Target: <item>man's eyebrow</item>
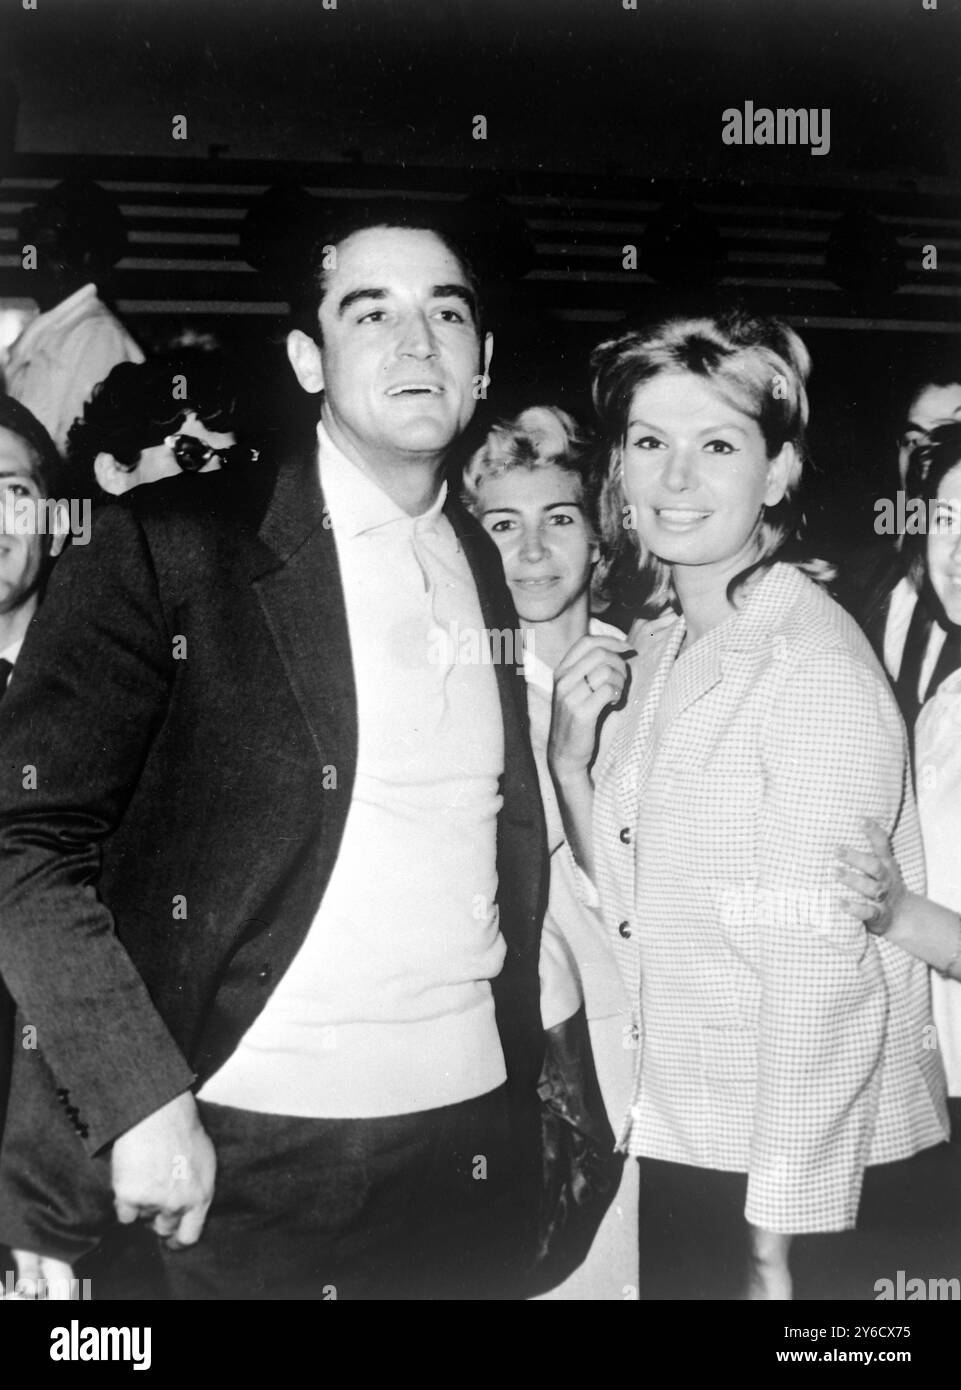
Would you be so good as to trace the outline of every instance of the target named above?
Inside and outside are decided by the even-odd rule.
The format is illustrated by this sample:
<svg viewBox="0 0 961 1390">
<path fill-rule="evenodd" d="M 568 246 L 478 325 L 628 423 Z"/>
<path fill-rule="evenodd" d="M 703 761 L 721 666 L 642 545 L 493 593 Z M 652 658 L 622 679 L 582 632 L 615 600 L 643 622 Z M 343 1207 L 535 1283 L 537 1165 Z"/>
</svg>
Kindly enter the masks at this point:
<svg viewBox="0 0 961 1390">
<path fill-rule="evenodd" d="M 340 299 L 337 309 L 338 318 L 343 317 L 353 304 L 363 300 L 373 300 L 380 301 L 389 298 L 389 290 L 382 287 L 363 287 L 348 292 Z M 476 317 L 475 298 L 466 286 L 456 283 L 431 286 L 431 299 L 456 298 L 462 301 L 470 310 L 472 317 Z"/>
<path fill-rule="evenodd" d="M 457 298 L 467 305 L 471 312 L 472 316 L 476 317 L 475 299 L 473 295 L 465 285 L 458 283 L 446 284 L 432 286 L 431 298 Z"/>
<path fill-rule="evenodd" d="M 345 294 L 339 302 L 337 312 L 338 317 L 342 317 L 347 310 L 356 302 L 367 299 L 382 300 L 388 297 L 387 289 L 374 287 L 367 287 L 353 290 Z"/>
</svg>

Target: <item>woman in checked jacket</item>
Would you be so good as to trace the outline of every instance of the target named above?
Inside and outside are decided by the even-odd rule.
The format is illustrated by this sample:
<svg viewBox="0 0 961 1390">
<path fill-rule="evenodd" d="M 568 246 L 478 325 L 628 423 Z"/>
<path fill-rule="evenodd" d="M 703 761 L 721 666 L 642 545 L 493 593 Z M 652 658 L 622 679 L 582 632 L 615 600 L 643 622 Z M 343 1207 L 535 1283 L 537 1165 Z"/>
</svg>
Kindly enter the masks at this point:
<svg viewBox="0 0 961 1390">
<path fill-rule="evenodd" d="M 859 629 L 818 583 L 818 565 L 795 559 L 789 503 L 802 472 L 809 357 L 797 334 L 777 321 L 732 313 L 712 318 L 674 320 L 600 344 L 592 358 L 594 401 L 610 446 L 606 524 L 633 545 L 665 621 L 638 630 L 634 658 L 613 638 L 584 637 L 557 669 L 550 765 L 586 895 L 596 895 L 637 1014 L 638 1044 L 633 1100 L 621 1123 L 620 1144 L 641 1161 L 642 1297 L 697 1297 L 708 1291 L 697 1269 L 729 1266 L 721 1297 L 791 1298 L 791 1236 L 854 1227 L 865 1166 L 903 1159 L 946 1138 L 944 1076 L 932 1046 L 925 968 L 867 932 L 848 912 L 835 873 L 837 846 L 864 843 L 863 818 L 875 818 L 891 836 L 908 883 L 920 888 L 923 869 L 903 728 L 883 674 Z M 606 705 L 619 702 L 629 686 L 619 728 L 592 769 L 596 724 Z"/>
</svg>

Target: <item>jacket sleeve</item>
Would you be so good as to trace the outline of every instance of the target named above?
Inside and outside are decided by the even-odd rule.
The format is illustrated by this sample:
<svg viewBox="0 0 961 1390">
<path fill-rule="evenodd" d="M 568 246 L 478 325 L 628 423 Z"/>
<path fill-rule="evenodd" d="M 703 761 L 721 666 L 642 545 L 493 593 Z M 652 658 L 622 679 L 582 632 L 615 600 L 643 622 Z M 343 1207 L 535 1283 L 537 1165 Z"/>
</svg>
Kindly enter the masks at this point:
<svg viewBox="0 0 961 1390">
<path fill-rule="evenodd" d="M 897 710 L 882 678 L 840 648 L 822 652 L 787 671 L 762 733 L 764 789 L 759 830 L 761 844 L 757 898 L 760 975 L 757 1090 L 746 1209 L 747 1220 L 761 1227 L 790 1234 L 853 1228 L 877 1110 L 889 1007 L 885 979 L 875 939 L 844 908 L 844 893 L 835 878 L 836 851 L 843 844 L 867 848 L 861 829 L 863 817 L 875 817 L 891 834 L 904 814 L 907 791 L 906 740 Z"/>
<path fill-rule="evenodd" d="M 172 676 L 172 652 L 147 545 L 139 523 L 123 505 L 112 505 L 99 520 L 89 545 L 72 548 L 62 557 L 25 643 L 0 714 L 0 971 L 56 1082 L 91 1154 L 190 1086 L 194 1076 L 153 1005 L 143 981 L 116 934 L 111 913 L 97 894 L 102 842 L 120 822 L 167 706 Z"/>
</svg>

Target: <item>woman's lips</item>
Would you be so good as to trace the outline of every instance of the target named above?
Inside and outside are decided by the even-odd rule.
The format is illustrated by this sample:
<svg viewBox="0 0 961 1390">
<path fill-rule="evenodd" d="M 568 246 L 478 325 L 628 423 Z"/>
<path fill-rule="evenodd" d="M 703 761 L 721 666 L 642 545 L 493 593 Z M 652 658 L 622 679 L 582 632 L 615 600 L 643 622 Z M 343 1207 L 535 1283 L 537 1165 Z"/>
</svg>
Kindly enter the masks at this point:
<svg viewBox="0 0 961 1390">
<path fill-rule="evenodd" d="M 679 531 L 685 531 L 693 529 L 712 516 L 710 511 L 686 508 L 654 508 L 655 515 L 660 526 L 665 529 Z"/>
</svg>

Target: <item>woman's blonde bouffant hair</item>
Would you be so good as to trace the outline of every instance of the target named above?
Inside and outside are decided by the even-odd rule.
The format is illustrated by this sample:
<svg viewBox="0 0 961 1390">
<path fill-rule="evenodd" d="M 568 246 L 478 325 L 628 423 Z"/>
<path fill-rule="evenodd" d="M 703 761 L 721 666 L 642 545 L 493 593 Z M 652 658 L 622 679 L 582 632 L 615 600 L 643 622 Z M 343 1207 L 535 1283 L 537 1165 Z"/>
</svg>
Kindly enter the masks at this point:
<svg viewBox="0 0 961 1390">
<path fill-rule="evenodd" d="M 481 489 L 486 478 L 498 478 L 515 471 L 533 471 L 546 467 L 558 467 L 577 479 L 577 492 L 591 539 L 597 543 L 603 555 L 605 549 L 601 533 L 599 509 L 604 476 L 595 444 L 568 413 L 555 406 L 534 406 L 526 409 L 513 419 L 500 421 L 491 428 L 484 442 L 469 459 L 463 472 L 461 500 L 475 516 L 481 512 Z M 606 603 L 607 597 L 603 582 L 608 569 L 602 558 L 592 573 L 591 592 L 593 600 Z"/>
<path fill-rule="evenodd" d="M 607 470 L 600 501 L 600 523 L 606 550 L 620 556 L 629 547 L 651 588 L 644 607 L 657 612 L 676 601 L 669 566 L 650 553 L 630 521 L 621 479 L 621 456 L 633 397 L 640 386 L 663 374 L 691 373 L 704 379 L 725 401 L 757 422 L 772 459 L 786 443 L 793 445 L 795 456 L 782 502 L 764 510 L 759 523 L 757 561 L 731 584 L 732 593 L 751 573 L 780 559 L 789 560 L 819 582 L 827 583 L 834 572 L 823 562 L 794 553 L 798 520 L 792 503 L 805 463 L 805 434 L 809 411 L 806 384 L 812 362 L 803 341 L 791 328 L 779 320 L 732 310 L 715 316 L 667 318 L 645 330 L 632 330 L 598 345 L 591 357 L 593 398 L 607 446 Z"/>
</svg>

